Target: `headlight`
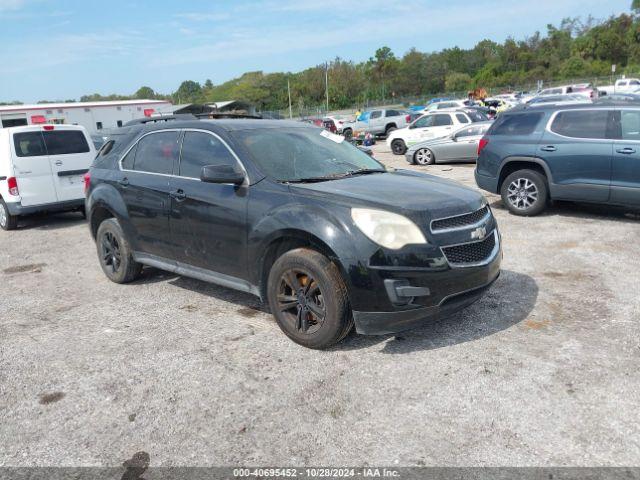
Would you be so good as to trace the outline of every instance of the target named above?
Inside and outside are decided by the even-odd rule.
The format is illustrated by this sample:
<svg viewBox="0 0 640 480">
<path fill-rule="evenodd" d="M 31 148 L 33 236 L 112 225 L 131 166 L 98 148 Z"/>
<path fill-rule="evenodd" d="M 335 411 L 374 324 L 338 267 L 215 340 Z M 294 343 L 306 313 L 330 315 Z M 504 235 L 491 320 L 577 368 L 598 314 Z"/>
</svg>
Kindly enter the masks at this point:
<svg viewBox="0 0 640 480">
<path fill-rule="evenodd" d="M 374 242 L 386 248 L 396 250 L 410 244 L 426 244 L 427 242 L 424 236 L 418 227 L 410 220 L 404 216 L 385 211 L 379 210 L 354 208 L 350 210 L 352 218 L 357 227 L 370 239 Z"/>
</svg>

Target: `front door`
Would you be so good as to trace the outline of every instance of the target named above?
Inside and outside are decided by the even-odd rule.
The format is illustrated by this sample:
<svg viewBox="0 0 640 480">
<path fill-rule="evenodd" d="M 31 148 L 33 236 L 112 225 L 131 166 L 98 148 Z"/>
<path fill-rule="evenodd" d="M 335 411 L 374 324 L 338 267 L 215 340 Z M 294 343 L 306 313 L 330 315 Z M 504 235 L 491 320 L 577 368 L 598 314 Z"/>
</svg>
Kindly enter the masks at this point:
<svg viewBox="0 0 640 480">
<path fill-rule="evenodd" d="M 617 113 L 621 129 L 620 139 L 614 142 L 614 150 L 611 183 L 611 195 L 610 202 L 628 205 L 640 205 L 640 109 L 623 109 Z"/>
<path fill-rule="evenodd" d="M 88 171 L 94 156 L 84 131 L 62 127 L 56 127 L 52 130 L 43 130 L 43 135 L 50 162 L 53 175 L 53 179 L 58 201 L 78 200 L 84 198 L 84 190 L 83 175 Z"/>
<path fill-rule="evenodd" d="M 182 144 L 179 171 L 170 181 L 171 195 L 170 226 L 174 243 L 174 255 L 177 260 L 187 264 L 238 278 L 246 278 L 247 224 L 247 186 L 207 183 L 200 181 L 200 175 L 203 167 L 207 165 L 232 165 L 240 167 L 239 162 L 220 138 L 209 131 L 186 130 Z"/>
<path fill-rule="evenodd" d="M 440 155 L 440 160 L 459 161 L 468 161 L 476 159 L 479 140 L 482 138 L 482 134 L 487 130 L 477 126 L 469 126 L 458 131 L 453 137 L 453 142 L 445 148 L 444 156 Z"/>
<path fill-rule="evenodd" d="M 171 257 L 172 252 L 169 226 L 170 190 L 169 181 L 178 162 L 180 130 L 164 130 L 144 135 L 122 161 L 122 170 L 116 184 L 121 193 L 127 207 L 129 218 L 128 226 L 132 231 L 127 234 L 135 243 L 134 247 L 136 251 L 162 257 Z"/>
<path fill-rule="evenodd" d="M 613 151 L 613 111 L 606 109 L 577 109 L 558 112 L 554 118 L 549 130 L 545 131 L 538 145 L 536 155 L 545 160 L 551 171 L 556 190 L 555 195 L 558 199 L 605 202 L 609 199 L 610 191 Z"/>
<path fill-rule="evenodd" d="M 14 132 L 12 145 L 14 162 L 14 172 L 17 182 L 22 206 L 33 206 L 49 204 L 57 202 L 57 198 L 52 171 L 41 131 Z"/>
</svg>

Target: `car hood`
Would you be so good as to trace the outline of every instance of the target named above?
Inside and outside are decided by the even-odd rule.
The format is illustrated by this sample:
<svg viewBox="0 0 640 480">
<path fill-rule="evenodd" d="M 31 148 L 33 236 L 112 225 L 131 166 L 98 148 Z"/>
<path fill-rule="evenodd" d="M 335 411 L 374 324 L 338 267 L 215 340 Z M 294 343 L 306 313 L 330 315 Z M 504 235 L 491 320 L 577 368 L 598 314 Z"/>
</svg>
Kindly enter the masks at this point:
<svg viewBox="0 0 640 480">
<path fill-rule="evenodd" d="M 392 172 L 364 175 L 317 183 L 301 184 L 291 184 L 291 190 L 294 194 L 319 196 L 329 203 L 340 203 L 344 205 L 387 210 L 396 212 L 400 210 L 414 218 L 441 218 L 468 213 L 480 209 L 485 203 L 484 196 L 477 191 L 455 182 L 434 176 L 406 170 L 397 170 Z"/>
</svg>

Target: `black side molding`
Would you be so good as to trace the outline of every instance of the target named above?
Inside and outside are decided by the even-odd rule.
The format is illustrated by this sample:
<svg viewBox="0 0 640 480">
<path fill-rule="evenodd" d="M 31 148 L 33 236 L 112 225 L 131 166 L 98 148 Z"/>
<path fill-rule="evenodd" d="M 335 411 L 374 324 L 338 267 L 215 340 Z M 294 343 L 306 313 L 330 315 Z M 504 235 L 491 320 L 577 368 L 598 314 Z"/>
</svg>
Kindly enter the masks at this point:
<svg viewBox="0 0 640 480">
<path fill-rule="evenodd" d="M 71 176 L 78 175 L 82 175 L 88 172 L 90 170 L 86 169 L 81 169 L 77 170 L 61 171 L 56 174 L 60 177 Z"/>
</svg>

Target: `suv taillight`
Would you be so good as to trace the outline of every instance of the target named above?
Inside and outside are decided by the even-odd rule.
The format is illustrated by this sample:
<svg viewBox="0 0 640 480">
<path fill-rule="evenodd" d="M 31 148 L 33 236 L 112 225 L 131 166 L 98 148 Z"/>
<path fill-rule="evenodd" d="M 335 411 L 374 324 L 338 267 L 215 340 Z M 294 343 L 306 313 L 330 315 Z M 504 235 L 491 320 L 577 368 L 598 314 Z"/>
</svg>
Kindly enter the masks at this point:
<svg viewBox="0 0 640 480">
<path fill-rule="evenodd" d="M 17 181 L 18 180 L 14 177 L 9 177 L 7 180 L 9 192 L 10 195 L 15 196 L 19 196 L 19 191 Z"/>
<path fill-rule="evenodd" d="M 89 171 L 84 174 L 83 181 L 84 179 L 84 193 L 86 194 L 88 191 L 90 187 L 91 176 Z"/>
<path fill-rule="evenodd" d="M 478 156 L 479 156 L 484 148 L 488 145 L 489 141 L 487 138 L 482 138 L 479 142 L 477 152 Z"/>
</svg>

